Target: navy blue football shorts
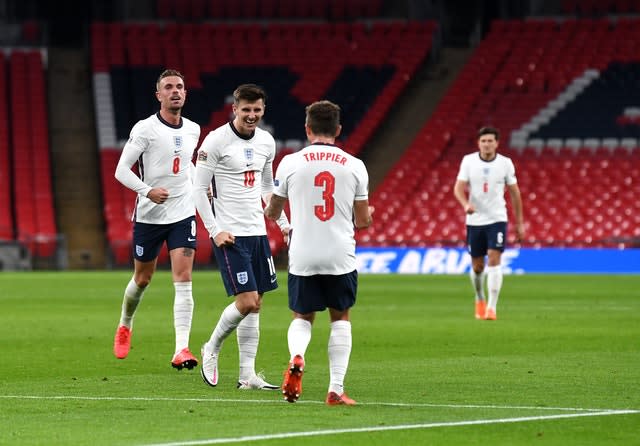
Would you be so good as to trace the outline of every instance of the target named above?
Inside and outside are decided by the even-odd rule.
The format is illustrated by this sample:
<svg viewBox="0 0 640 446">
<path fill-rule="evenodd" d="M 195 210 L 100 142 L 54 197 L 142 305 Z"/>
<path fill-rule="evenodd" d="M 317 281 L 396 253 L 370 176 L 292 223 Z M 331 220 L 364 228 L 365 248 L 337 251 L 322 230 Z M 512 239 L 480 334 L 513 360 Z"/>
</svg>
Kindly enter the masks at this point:
<svg viewBox="0 0 640 446">
<path fill-rule="evenodd" d="M 260 236 L 243 236 L 235 237 L 235 244 L 221 247 L 214 246 L 214 252 L 226 291 L 229 296 L 245 292 L 256 291 L 260 294 L 277 288 L 276 273 L 269 243 L 266 235 Z"/>
<path fill-rule="evenodd" d="M 356 271 L 341 275 L 328 275 L 322 274 L 307 276 L 300 276 L 288 273 L 288 290 L 289 308 L 296 313 L 305 314 L 317 311 L 323 311 L 327 308 L 331 308 L 339 311 L 343 311 L 352 307 L 356 301 L 358 272 Z"/>
<path fill-rule="evenodd" d="M 164 242 L 166 242 L 169 251 L 178 248 L 189 248 L 196 249 L 196 224 L 195 215 L 183 220 L 169 224 L 152 224 L 135 222 L 133 233 L 133 253 L 134 259 L 143 262 L 151 261 L 157 258 Z"/>
<path fill-rule="evenodd" d="M 471 257 L 484 257 L 487 253 L 488 249 L 497 250 L 504 253 L 507 236 L 507 222 L 499 222 L 488 225 L 474 226 L 467 226 L 467 246 Z"/>
</svg>

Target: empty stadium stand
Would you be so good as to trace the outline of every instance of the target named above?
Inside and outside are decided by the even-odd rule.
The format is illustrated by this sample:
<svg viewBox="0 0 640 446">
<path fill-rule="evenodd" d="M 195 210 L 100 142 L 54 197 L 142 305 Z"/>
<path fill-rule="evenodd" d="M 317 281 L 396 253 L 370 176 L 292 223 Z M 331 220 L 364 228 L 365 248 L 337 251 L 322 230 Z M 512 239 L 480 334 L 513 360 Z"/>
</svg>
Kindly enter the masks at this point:
<svg viewBox="0 0 640 446">
<path fill-rule="evenodd" d="M 382 9 L 382 0 L 320 0 L 308 1 L 286 0 L 247 0 L 241 3 L 231 0 L 185 0 L 179 3 L 169 0 L 156 0 L 156 13 L 159 19 L 169 19 L 183 21 L 199 21 L 204 19 L 229 20 L 264 19 L 296 19 L 300 20 L 321 19 L 340 21 L 379 17 Z"/>
<path fill-rule="evenodd" d="M 91 27 L 91 48 L 98 137 L 102 152 L 104 201 L 109 243 L 118 264 L 126 263 L 128 253 L 121 247 L 130 244 L 130 223 L 123 222 L 133 202 L 112 190 L 122 187 L 112 181 L 114 163 L 133 123 L 157 111 L 157 102 L 153 94 L 153 86 L 160 71 L 166 67 L 179 68 L 185 75 L 189 93 L 184 115 L 201 124 L 203 137 L 211 130 L 229 120 L 229 95 L 239 83 L 252 82 L 264 85 L 269 95 L 264 123 L 272 129 L 280 150 L 275 164 L 288 152 L 300 147 L 304 139 L 304 107 L 312 101 L 325 98 L 339 103 L 344 110 L 343 137 L 340 142 L 350 153 L 359 153 L 416 70 L 426 60 L 436 26 L 433 22 L 411 21 L 387 21 L 366 25 L 361 22 L 249 23 L 192 23 L 142 24 L 94 23 Z M 284 245 L 276 224 L 267 222 L 273 251 L 277 253 Z M 211 252 L 201 252 L 196 259 L 198 263 L 209 263 Z M 208 245 L 204 229 L 200 228 L 198 237 L 203 239 L 199 246 Z"/>
<path fill-rule="evenodd" d="M 9 117 L 6 100 L 0 103 L 0 240 L 9 241 L 14 240 L 13 214 L 11 190 L 12 190 L 12 173 L 10 152 Z M 2 51 L 0 54 L 0 85 L 7 86 L 7 78 L 6 71 L 7 59 Z"/>
<path fill-rule="evenodd" d="M 494 21 L 490 32 L 480 44 L 438 107 L 404 155 L 372 195 L 371 200 L 378 210 L 375 215 L 382 224 L 358 234 L 360 244 L 414 246 L 464 245 L 464 216 L 453 196 L 452 189 L 461 157 L 476 150 L 475 137 L 478 128 L 489 124 L 502 130 L 501 151 L 514 159 L 525 206 L 527 237 L 523 244 L 530 246 L 636 246 L 640 239 L 640 204 L 636 198 L 640 192 L 640 140 L 638 82 L 640 18 L 615 18 L 591 19 L 560 18 L 554 19 Z"/>
<path fill-rule="evenodd" d="M 53 204 L 50 157 L 48 134 L 47 99 L 45 92 L 45 73 L 43 52 L 36 50 L 14 50 L 0 53 L 0 61 L 3 69 L 0 74 L 0 84 L 6 88 L 5 93 L 9 99 L 0 106 L 0 226 L 0 239 L 17 241 L 24 245 L 34 259 L 45 259 L 55 256 L 57 245 L 57 229 Z"/>
</svg>

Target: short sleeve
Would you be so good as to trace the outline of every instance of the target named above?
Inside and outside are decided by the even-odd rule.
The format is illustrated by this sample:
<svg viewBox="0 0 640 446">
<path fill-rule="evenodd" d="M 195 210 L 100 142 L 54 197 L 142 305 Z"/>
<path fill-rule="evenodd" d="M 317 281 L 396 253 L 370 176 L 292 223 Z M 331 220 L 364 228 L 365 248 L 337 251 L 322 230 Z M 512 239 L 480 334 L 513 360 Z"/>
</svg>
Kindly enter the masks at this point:
<svg viewBox="0 0 640 446">
<path fill-rule="evenodd" d="M 469 182 L 469 168 L 468 164 L 469 162 L 469 158 L 465 156 L 462 160 L 461 162 L 459 171 L 457 176 L 457 180 L 468 182 Z"/>
<path fill-rule="evenodd" d="M 288 198 L 288 178 L 290 174 L 293 157 L 293 155 L 289 154 L 282 158 L 278 166 L 274 180 L 274 186 L 273 193 L 283 198 Z"/>
<path fill-rule="evenodd" d="M 507 165 L 506 184 L 508 185 L 512 185 L 517 184 L 517 180 L 515 172 L 515 167 L 513 161 L 509 158 L 507 158 Z"/>
<path fill-rule="evenodd" d="M 364 164 L 362 161 L 358 160 L 356 172 L 357 182 L 355 194 L 355 200 L 359 201 L 368 199 L 368 186 L 369 180 L 368 173 Z"/>
</svg>

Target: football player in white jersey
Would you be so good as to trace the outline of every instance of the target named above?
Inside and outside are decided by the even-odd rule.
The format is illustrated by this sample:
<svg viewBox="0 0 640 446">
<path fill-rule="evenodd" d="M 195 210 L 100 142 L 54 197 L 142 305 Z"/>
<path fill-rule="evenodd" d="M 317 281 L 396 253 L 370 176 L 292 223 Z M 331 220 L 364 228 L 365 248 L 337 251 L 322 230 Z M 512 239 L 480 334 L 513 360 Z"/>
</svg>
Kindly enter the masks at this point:
<svg viewBox="0 0 640 446">
<path fill-rule="evenodd" d="M 278 386 L 267 383 L 261 375 L 254 371 L 259 339 L 259 313 L 264 293 L 277 288 L 276 273 L 267 236 L 262 204 L 270 199 L 273 187 L 272 163 L 275 156 L 275 141 L 270 133 L 257 126 L 265 113 L 266 94 L 262 88 L 253 84 L 242 84 L 234 91 L 233 120 L 209 133 L 198 150 L 194 187 L 194 197 L 197 210 L 214 244 L 214 251 L 227 294 L 236 298 L 224 309 L 210 338 L 202 347 L 202 378 L 209 386 L 216 386 L 218 382 L 218 358 L 224 340 L 236 329 L 239 354 L 239 378 L 237 384 L 238 389 L 278 390 Z M 285 236 L 290 228 L 284 212 L 278 223 Z M 212 202 L 207 199 L 207 191 L 211 186 L 213 191 Z"/>
<path fill-rule="evenodd" d="M 289 308 L 294 312 L 287 335 L 290 360 L 281 389 L 287 402 L 295 402 L 301 395 L 305 353 L 310 342 L 315 313 L 329 308 L 330 328 L 328 347 L 330 382 L 325 402 L 329 405 L 352 405 L 356 402 L 347 396 L 344 390 L 344 382 L 352 346 L 350 311 L 356 300 L 357 286 L 354 228 L 365 228 L 371 225 L 373 208 L 368 203 L 368 174 L 363 162 L 337 147 L 334 141 L 341 131 L 339 106 L 323 99 L 306 107 L 305 131 L 310 145 L 295 153 L 285 156 L 278 166 L 274 193 L 264 213 L 271 219 L 278 218 L 288 198 L 290 204 L 291 218 L 288 283 Z"/>
<path fill-rule="evenodd" d="M 135 124 L 124 147 L 114 175 L 124 186 L 138 193 L 133 217 L 134 273 L 125 290 L 120 319 L 114 342 L 114 355 L 122 360 L 129 354 L 134 314 L 153 276 L 159 252 L 166 241 L 169 252 L 175 293 L 174 306 L 175 351 L 170 365 L 177 369 L 192 369 L 198 363 L 188 346 L 193 313 L 192 274 L 196 235 L 195 209 L 192 192 L 193 170 L 192 158 L 200 136 L 199 125 L 181 116 L 187 92 L 182 74 L 175 70 L 164 70 L 156 82 L 156 97 L 160 104 L 159 112 Z M 139 177 L 130 169 L 138 162 Z"/>
<path fill-rule="evenodd" d="M 516 220 L 516 236 L 519 241 L 523 239 L 524 235 L 523 204 L 515 173 L 515 168 L 511 159 L 497 153 L 499 141 L 499 131 L 491 127 L 483 127 L 478 132 L 477 142 L 479 151 L 465 156 L 462 161 L 454 188 L 454 195 L 466 213 L 467 243 L 472 262 L 470 277 L 475 293 L 475 319 L 496 320 L 496 308 L 502 284 L 501 256 L 507 241 L 507 210 L 504 195 L 505 186 L 509 191 Z M 488 289 L 488 302 L 485 301 L 484 290 L 485 277 Z M 485 274 L 485 255 L 489 259 Z"/>
</svg>

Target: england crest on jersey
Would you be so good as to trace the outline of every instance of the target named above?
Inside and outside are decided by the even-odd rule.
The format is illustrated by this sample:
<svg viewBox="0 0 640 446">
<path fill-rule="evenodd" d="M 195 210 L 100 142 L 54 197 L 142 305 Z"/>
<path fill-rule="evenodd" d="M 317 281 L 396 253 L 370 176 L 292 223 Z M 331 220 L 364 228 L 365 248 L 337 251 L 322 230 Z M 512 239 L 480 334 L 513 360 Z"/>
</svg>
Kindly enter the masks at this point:
<svg viewBox="0 0 640 446">
<path fill-rule="evenodd" d="M 144 254 L 144 248 L 142 246 L 138 245 L 135 246 L 136 255 L 140 257 L 141 256 Z"/>
<path fill-rule="evenodd" d="M 246 284 L 248 281 L 248 273 L 245 271 L 237 273 L 237 278 L 238 282 L 242 285 Z"/>
<path fill-rule="evenodd" d="M 181 148 L 182 146 L 183 140 L 181 135 L 178 135 L 173 137 L 174 139 L 174 144 L 176 148 Z"/>
<path fill-rule="evenodd" d="M 244 149 L 244 153 L 246 161 L 253 161 L 254 155 L 254 149 L 250 147 Z"/>
</svg>

